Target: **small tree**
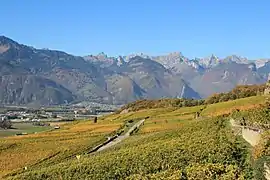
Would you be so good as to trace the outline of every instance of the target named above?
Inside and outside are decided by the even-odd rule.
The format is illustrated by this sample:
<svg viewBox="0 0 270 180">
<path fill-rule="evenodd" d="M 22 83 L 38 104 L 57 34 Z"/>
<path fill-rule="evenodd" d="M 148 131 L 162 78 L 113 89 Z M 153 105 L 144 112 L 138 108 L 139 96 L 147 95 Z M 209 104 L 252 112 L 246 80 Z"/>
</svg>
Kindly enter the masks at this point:
<svg viewBox="0 0 270 180">
<path fill-rule="evenodd" d="M 0 122 L 0 128 L 6 129 L 10 129 L 12 126 L 11 121 L 6 119 L 2 120 Z"/>
</svg>

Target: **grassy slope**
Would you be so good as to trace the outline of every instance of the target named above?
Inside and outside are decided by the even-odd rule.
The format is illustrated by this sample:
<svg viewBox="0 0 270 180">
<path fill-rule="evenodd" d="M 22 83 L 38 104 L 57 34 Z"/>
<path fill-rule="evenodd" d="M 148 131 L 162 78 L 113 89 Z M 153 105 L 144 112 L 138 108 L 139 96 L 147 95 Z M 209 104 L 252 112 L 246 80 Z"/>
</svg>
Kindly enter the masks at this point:
<svg viewBox="0 0 270 180">
<path fill-rule="evenodd" d="M 74 158 L 65 162 L 61 160 L 54 162 L 55 158 L 51 159 L 52 164 L 47 163 L 32 167 L 22 174 L 15 177 L 19 179 L 37 179 L 41 178 L 46 179 L 58 179 L 61 177 L 65 179 L 79 178 L 83 179 L 88 178 L 100 179 L 103 177 L 109 177 L 119 179 L 119 175 L 133 179 L 140 179 L 141 175 L 159 179 L 163 177 L 178 175 L 183 170 L 191 176 L 195 174 L 197 176 L 203 176 L 205 168 L 219 169 L 223 172 L 231 172 L 231 176 L 227 174 L 231 179 L 236 173 L 240 176 L 246 174 L 241 169 L 245 162 L 246 154 L 240 154 L 246 152 L 242 147 L 244 143 L 234 144 L 237 140 L 225 126 L 221 128 L 215 124 L 216 120 L 193 120 L 193 114 L 202 107 L 173 108 L 165 108 L 145 110 L 123 114 L 111 115 L 103 118 L 103 124 L 119 123 L 131 119 L 142 118 L 146 116 L 150 116 L 137 135 L 133 136 L 117 146 L 113 147 L 114 151 L 108 150 L 93 156 L 83 156 L 80 164 Z M 265 96 L 258 96 L 215 104 L 207 106 L 203 112 L 203 116 L 210 116 L 217 115 L 229 112 L 236 108 L 244 109 L 256 107 L 259 104 L 264 102 Z M 74 148 L 78 151 L 83 150 L 85 145 L 91 145 L 96 140 L 91 140 L 92 136 L 83 134 L 87 131 L 86 124 L 81 124 L 79 129 L 76 125 L 70 126 L 64 131 L 58 133 L 58 138 L 65 133 L 65 136 L 70 133 L 77 134 L 71 141 L 63 141 L 62 148 L 72 147 L 70 142 L 74 141 Z M 23 146 L 15 150 L 23 157 L 28 155 L 22 147 L 27 145 L 27 141 L 31 141 L 36 138 L 30 138 L 21 143 Z M 43 152 L 42 148 L 49 147 L 46 145 L 36 144 L 41 149 L 35 149 L 36 152 Z M 51 153 L 62 152 L 63 149 L 59 150 L 55 149 L 55 145 L 52 144 L 50 148 L 52 148 Z M 16 152 L 11 149 L 6 150 L 5 156 Z M 11 143 L 13 139 L 8 139 L 5 143 Z M 235 158 L 233 153 L 238 153 L 239 157 Z M 50 136 L 52 141 L 57 136 Z M 37 143 L 42 139 L 38 139 L 34 141 Z M 224 161 L 229 161 L 224 167 Z M 85 129 L 80 133 L 80 128 Z M 62 162 L 60 165 L 55 162 Z M 11 164 L 9 170 L 13 168 Z M 187 164 L 193 164 L 188 167 Z M 1 157 L 5 154 L 1 153 Z M 5 166 L 9 166 L 8 162 Z M 232 151 L 234 148 L 236 152 Z M 87 140 L 87 144 L 84 140 Z"/>
</svg>

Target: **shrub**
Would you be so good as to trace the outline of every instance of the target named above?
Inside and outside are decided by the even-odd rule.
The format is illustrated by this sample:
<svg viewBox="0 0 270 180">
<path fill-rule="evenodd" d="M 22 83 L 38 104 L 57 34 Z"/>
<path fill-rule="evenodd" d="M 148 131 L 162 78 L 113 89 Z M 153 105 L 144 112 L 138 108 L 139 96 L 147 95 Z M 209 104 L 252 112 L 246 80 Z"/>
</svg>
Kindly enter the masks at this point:
<svg viewBox="0 0 270 180">
<path fill-rule="evenodd" d="M 10 129 L 12 126 L 12 124 L 10 120 L 4 119 L 5 120 L 1 120 L 0 123 L 0 128 L 6 129 Z"/>
</svg>

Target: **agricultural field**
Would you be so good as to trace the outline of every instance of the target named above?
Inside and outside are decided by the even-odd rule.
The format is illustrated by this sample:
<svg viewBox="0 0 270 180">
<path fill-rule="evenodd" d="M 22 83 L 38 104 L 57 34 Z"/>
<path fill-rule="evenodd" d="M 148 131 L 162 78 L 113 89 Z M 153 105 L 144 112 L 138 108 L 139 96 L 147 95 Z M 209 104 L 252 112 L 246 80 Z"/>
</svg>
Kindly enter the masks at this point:
<svg viewBox="0 0 270 180">
<path fill-rule="evenodd" d="M 0 139 L 0 177 L 6 174 L 18 171 L 25 167 L 31 168 L 33 166 L 37 167 L 41 165 L 47 165 L 56 163 L 61 162 L 73 156 L 74 157 L 78 154 L 86 152 L 99 143 L 105 139 L 111 133 L 117 130 L 123 123 L 118 121 L 108 122 L 99 122 L 95 124 L 90 121 L 76 121 L 74 122 L 65 124 L 61 126 L 61 129 L 49 131 L 41 133 L 21 136 L 13 136 Z"/>
<path fill-rule="evenodd" d="M 48 126 L 35 126 L 31 123 L 13 123 L 12 126 L 14 128 L 10 129 L 0 129 L 0 138 L 3 137 L 15 135 L 19 133 L 25 133 L 30 134 L 45 131 L 52 129 L 52 127 Z"/>
<path fill-rule="evenodd" d="M 182 179 L 252 179 L 253 173 L 250 146 L 239 136 L 235 136 L 229 124 L 228 118 L 219 115 L 227 114 L 237 109 L 245 110 L 255 108 L 265 102 L 266 96 L 257 96 L 237 100 L 213 104 L 208 106 L 203 105 L 191 107 L 172 107 L 142 110 L 120 114 L 114 114 L 100 118 L 97 124 L 87 121 L 79 121 L 64 125 L 62 129 L 20 137 L 10 137 L 0 140 L 0 166 L 2 178 L 7 179 L 178 179 L 182 176 Z M 149 117 L 141 128 L 134 134 L 122 142 L 110 148 L 103 151 L 90 154 L 84 154 L 90 149 L 104 140 L 109 134 L 113 134 L 129 120 L 138 120 L 146 117 Z M 202 117 L 194 120 L 194 114 L 202 109 Z M 75 158 L 80 154 L 80 159 Z M 266 152 L 257 150 L 256 152 Z M 27 169 L 22 169 L 27 165 Z"/>
<path fill-rule="evenodd" d="M 248 128 L 260 130 L 260 134 L 259 139 L 256 139 L 256 145 L 252 148 L 252 151 L 253 163 L 255 179 L 264 179 L 264 175 L 263 175 L 265 164 L 269 167 L 270 163 L 270 115 L 269 102 L 255 109 L 250 109 L 242 111 L 235 111 L 229 116 L 236 122 L 234 123 L 242 126 L 246 126 Z M 254 136 L 250 136 L 256 138 L 256 134 L 255 137 Z"/>
<path fill-rule="evenodd" d="M 85 155 L 79 161 L 75 159 L 58 164 L 39 168 L 34 168 L 12 178 L 17 179 L 142 179 L 147 177 L 150 179 L 162 179 L 166 178 L 179 179 L 180 176 L 188 178 L 201 179 L 199 178 L 235 179 L 239 178 L 243 179 L 251 176 L 250 171 L 249 161 L 245 144 L 241 143 L 241 139 L 237 139 L 226 125 L 226 121 L 218 118 L 199 121 L 191 120 L 183 126 L 181 128 L 151 133 L 137 134 L 131 137 L 124 142 L 102 152 L 91 155 Z"/>
</svg>

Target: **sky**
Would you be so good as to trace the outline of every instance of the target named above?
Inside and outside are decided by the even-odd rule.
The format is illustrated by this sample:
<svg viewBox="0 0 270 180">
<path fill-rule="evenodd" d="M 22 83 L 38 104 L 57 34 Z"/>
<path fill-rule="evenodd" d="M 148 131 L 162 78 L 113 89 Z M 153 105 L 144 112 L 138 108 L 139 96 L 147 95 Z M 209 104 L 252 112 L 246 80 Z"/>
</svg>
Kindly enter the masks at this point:
<svg viewBox="0 0 270 180">
<path fill-rule="evenodd" d="M 81 56 L 103 52 L 111 56 L 126 55 L 140 52 L 152 55 L 160 55 L 177 51 L 190 58 L 199 57 L 205 57 L 214 54 L 219 57 L 223 57 L 234 54 L 243 56 L 251 59 L 264 58 L 270 58 L 270 0 L 224 0 L 78 0 L 74 1 L 68 0 L 46 0 L 42 1 L 32 0 L 7 0 L 1 2 L 1 13 L 0 34 L 8 37 L 20 43 L 40 48 L 47 48 L 65 51 L 72 54 Z"/>
</svg>

